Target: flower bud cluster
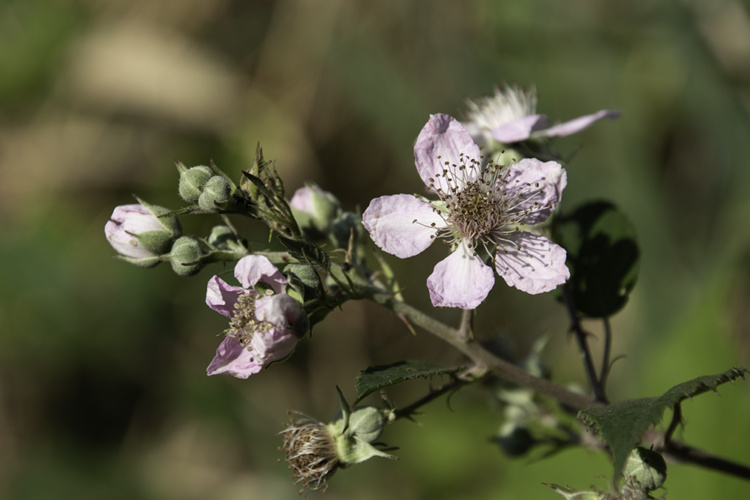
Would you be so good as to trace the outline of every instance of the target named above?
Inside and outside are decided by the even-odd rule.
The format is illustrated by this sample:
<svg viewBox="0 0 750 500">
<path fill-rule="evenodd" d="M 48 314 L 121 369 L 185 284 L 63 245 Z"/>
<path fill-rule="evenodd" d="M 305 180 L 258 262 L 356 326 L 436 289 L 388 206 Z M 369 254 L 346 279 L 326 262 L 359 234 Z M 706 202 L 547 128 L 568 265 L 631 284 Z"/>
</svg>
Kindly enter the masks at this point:
<svg viewBox="0 0 750 500">
<path fill-rule="evenodd" d="M 230 180 L 214 166 L 205 166 L 201 165 L 188 168 L 180 162 L 175 163 L 180 174 L 178 190 L 182 199 L 191 204 L 197 204 L 200 209 L 205 212 L 222 212 L 228 205 L 236 188 Z"/>
</svg>

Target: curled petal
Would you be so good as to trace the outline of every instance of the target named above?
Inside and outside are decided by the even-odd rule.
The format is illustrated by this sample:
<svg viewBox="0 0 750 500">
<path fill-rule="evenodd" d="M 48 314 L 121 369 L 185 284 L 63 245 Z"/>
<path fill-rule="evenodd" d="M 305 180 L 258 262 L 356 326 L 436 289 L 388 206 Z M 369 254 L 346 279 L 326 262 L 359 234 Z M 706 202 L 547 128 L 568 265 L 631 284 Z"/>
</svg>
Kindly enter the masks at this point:
<svg viewBox="0 0 750 500">
<path fill-rule="evenodd" d="M 494 284 L 494 275 L 492 268 L 483 263 L 463 241 L 454 252 L 436 265 L 433 272 L 427 280 L 427 284 L 433 305 L 440 307 L 456 307 L 464 309 L 475 309 L 486 297 Z"/>
<path fill-rule="evenodd" d="M 460 164 L 463 157 L 467 163 L 472 159 L 480 162 L 480 151 L 469 133 L 459 121 L 445 114 L 436 114 L 430 116 L 428 123 L 424 126 L 417 139 L 414 148 L 416 166 L 420 176 L 427 186 L 434 184 L 436 188 L 441 188 L 444 192 L 448 192 L 449 188 L 443 177 L 446 162 Z M 466 169 L 466 180 L 470 180 L 471 173 L 476 174 L 476 170 Z"/>
<path fill-rule="evenodd" d="M 269 296 L 261 297 L 255 303 L 257 319 L 270 323 L 285 329 L 289 328 L 295 324 L 303 313 L 299 303 L 288 295 L 280 294 Z"/>
<path fill-rule="evenodd" d="M 503 124 L 491 131 L 492 137 L 499 142 L 507 144 L 518 142 L 528 139 L 533 132 L 546 126 L 548 122 L 548 116 L 539 114 L 532 114 L 534 115 L 525 116 Z"/>
<path fill-rule="evenodd" d="M 235 267 L 234 274 L 238 281 L 246 288 L 253 287 L 259 280 L 271 286 L 276 293 L 283 292 L 287 284 L 287 280 L 276 267 L 270 261 L 267 257 L 259 255 L 247 255 L 239 260 Z"/>
<path fill-rule="evenodd" d="M 381 249 L 398 257 L 405 258 L 421 253 L 433 242 L 437 230 L 446 226 L 446 222 L 429 203 L 421 200 L 413 195 L 399 194 L 380 197 L 372 200 L 363 215 L 363 224 L 370 234 L 372 239 Z"/>
<path fill-rule="evenodd" d="M 287 357 L 293 350 L 297 342 L 297 338 L 291 330 L 285 328 L 277 327 L 263 333 L 257 332 L 252 338 L 250 346 L 252 354 L 254 358 L 254 362 L 262 366 L 266 366 L 272 362 L 281 360 Z"/>
<path fill-rule="evenodd" d="M 508 285 L 530 294 L 535 294 L 550 291 L 566 281 L 570 276 L 569 270 L 565 265 L 566 251 L 561 247 L 543 236 L 525 232 L 517 231 L 503 236 L 503 241 L 499 242 L 495 263 L 496 272 L 502 276 Z"/>
<path fill-rule="evenodd" d="M 522 223 L 528 225 L 537 224 L 546 220 L 561 200 L 563 190 L 567 183 L 567 174 L 560 164 L 554 161 L 544 162 L 529 157 L 509 166 L 507 172 L 503 177 L 508 193 L 512 196 L 517 196 L 518 200 L 510 210 L 511 212 L 523 214 Z"/>
<path fill-rule="evenodd" d="M 549 137 L 560 136 L 558 137 L 567 136 L 576 133 L 588 127 L 595 122 L 603 118 L 614 119 L 620 116 L 621 112 L 618 110 L 601 110 L 593 114 L 585 115 L 540 131 L 538 135 Z"/>
<path fill-rule="evenodd" d="M 211 309 L 227 317 L 233 317 L 234 306 L 241 295 L 249 293 L 258 293 L 253 290 L 248 290 L 230 285 L 217 276 L 213 276 L 209 281 L 207 286 L 206 303 Z"/>
<path fill-rule="evenodd" d="M 216 354 L 207 369 L 207 375 L 228 374 L 238 378 L 246 379 L 251 375 L 259 372 L 263 367 L 262 363 L 257 362 L 253 353 L 246 348 L 242 346 L 236 338 L 227 336 L 217 349 Z"/>
</svg>

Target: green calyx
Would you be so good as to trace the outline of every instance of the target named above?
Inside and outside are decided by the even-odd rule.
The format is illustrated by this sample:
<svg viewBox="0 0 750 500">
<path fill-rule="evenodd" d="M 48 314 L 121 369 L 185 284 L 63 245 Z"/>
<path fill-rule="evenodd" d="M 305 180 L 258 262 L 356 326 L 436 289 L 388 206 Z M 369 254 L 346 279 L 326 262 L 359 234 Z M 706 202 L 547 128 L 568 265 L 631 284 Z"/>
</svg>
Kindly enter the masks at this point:
<svg viewBox="0 0 750 500">
<path fill-rule="evenodd" d="M 199 272 L 203 265 L 201 258 L 204 254 L 199 241 L 194 238 L 188 236 L 184 236 L 177 239 L 174 243 L 168 257 L 174 272 L 181 276 L 191 276 Z"/>
<path fill-rule="evenodd" d="M 370 443 L 379 438 L 385 426 L 390 420 L 391 411 L 386 411 L 371 407 L 365 407 L 357 408 L 351 411 L 339 389 L 339 395 L 342 409 L 328 426 L 328 430 L 334 440 L 338 457 L 342 465 L 345 466 L 359 463 L 376 456 L 392 459 L 397 459 L 397 457 L 390 455 L 379 450 Z"/>
</svg>

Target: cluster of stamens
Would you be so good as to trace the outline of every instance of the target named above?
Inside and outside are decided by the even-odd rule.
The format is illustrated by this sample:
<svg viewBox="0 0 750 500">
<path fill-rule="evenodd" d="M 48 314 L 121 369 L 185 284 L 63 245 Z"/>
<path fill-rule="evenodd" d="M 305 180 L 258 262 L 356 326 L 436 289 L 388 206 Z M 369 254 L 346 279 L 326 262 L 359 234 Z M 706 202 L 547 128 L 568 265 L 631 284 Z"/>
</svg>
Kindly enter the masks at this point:
<svg viewBox="0 0 750 500">
<path fill-rule="evenodd" d="M 301 483 L 304 488 L 325 490 L 327 479 L 331 477 L 340 465 L 340 461 L 336 452 L 336 446 L 326 424 L 311 418 L 304 418 L 293 422 L 284 430 L 280 432 L 284 440 L 284 448 L 287 463 L 297 479 L 296 483 Z"/>
<path fill-rule="evenodd" d="M 430 179 L 429 188 L 437 194 L 443 204 L 433 209 L 445 220 L 447 227 L 436 230 L 432 238 L 443 237 L 449 245 L 453 246 L 462 241 L 468 242 L 470 247 L 476 251 L 476 247 L 481 244 L 490 256 L 494 253 L 490 247 L 495 247 L 503 242 L 515 245 L 503 235 L 518 229 L 528 215 L 543 208 L 537 201 L 531 201 L 541 192 L 539 183 L 531 184 L 511 180 L 509 171 L 503 166 L 490 161 L 483 164 L 483 158 L 478 159 L 470 158 L 461 153 L 459 157 L 459 163 L 444 162 L 443 170 Z M 432 222 L 431 227 L 437 226 Z"/>
<path fill-rule="evenodd" d="M 250 343 L 255 333 L 264 333 L 270 331 L 274 326 L 272 323 L 262 320 L 257 319 L 255 303 L 261 296 L 260 294 L 251 292 L 240 295 L 237 300 L 234 306 L 234 312 L 229 324 L 229 328 L 225 331 L 228 336 L 235 337 L 240 344 L 250 350 Z"/>
</svg>

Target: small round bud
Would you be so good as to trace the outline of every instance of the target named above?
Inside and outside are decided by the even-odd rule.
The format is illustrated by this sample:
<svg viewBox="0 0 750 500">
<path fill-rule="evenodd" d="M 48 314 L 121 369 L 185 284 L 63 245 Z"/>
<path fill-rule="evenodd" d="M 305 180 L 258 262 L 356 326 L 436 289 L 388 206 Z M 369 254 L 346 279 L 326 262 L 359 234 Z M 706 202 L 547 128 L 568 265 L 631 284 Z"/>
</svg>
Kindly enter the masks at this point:
<svg viewBox="0 0 750 500">
<path fill-rule="evenodd" d="M 210 178 L 203 187 L 203 191 L 198 198 L 198 204 L 201 209 L 208 212 L 216 212 L 220 211 L 220 206 L 229 201 L 231 193 L 231 186 L 229 182 L 221 176 L 216 175 Z"/>
<path fill-rule="evenodd" d="M 352 434 L 365 441 L 371 443 L 380 437 L 384 428 L 388 421 L 382 411 L 374 407 L 364 407 L 353 410 L 349 418 L 349 427 Z"/>
<path fill-rule="evenodd" d="M 622 475 L 629 481 L 636 484 L 641 489 L 648 492 L 657 489 L 662 486 L 666 478 L 666 464 L 661 455 L 651 450 L 642 447 L 638 447 L 632 451 L 628 458 Z"/>
<path fill-rule="evenodd" d="M 214 174 L 210 167 L 200 165 L 181 171 L 178 190 L 182 199 L 189 203 L 197 203 L 205 185 Z"/>
<path fill-rule="evenodd" d="M 209 245 L 214 248 L 222 251 L 241 252 L 246 252 L 247 248 L 233 230 L 227 226 L 221 225 L 213 227 L 207 240 Z"/>
<path fill-rule="evenodd" d="M 192 237 L 184 236 L 179 238 L 174 242 L 169 258 L 173 271 L 180 276 L 191 276 L 197 273 L 204 265 L 199 261 L 203 254 L 199 241 Z"/>
</svg>

